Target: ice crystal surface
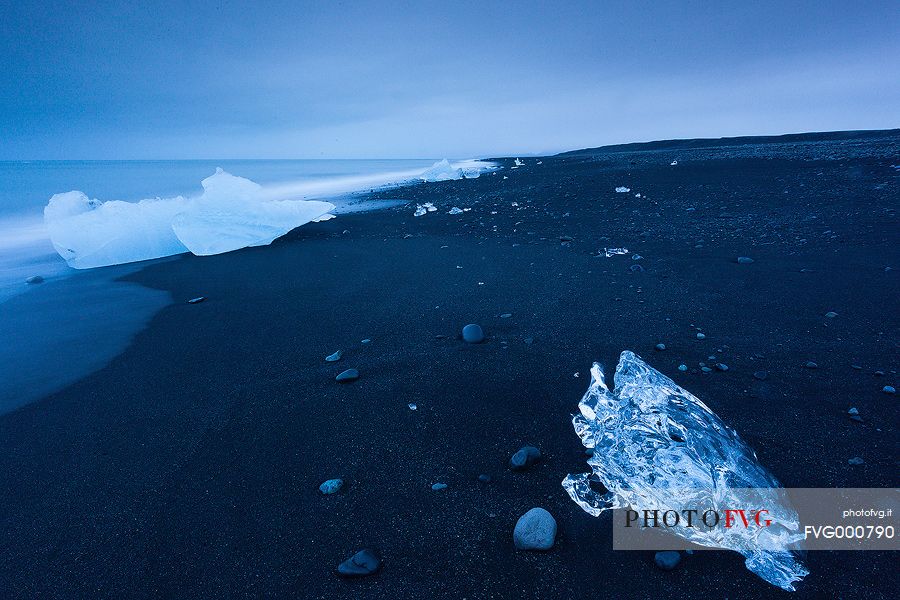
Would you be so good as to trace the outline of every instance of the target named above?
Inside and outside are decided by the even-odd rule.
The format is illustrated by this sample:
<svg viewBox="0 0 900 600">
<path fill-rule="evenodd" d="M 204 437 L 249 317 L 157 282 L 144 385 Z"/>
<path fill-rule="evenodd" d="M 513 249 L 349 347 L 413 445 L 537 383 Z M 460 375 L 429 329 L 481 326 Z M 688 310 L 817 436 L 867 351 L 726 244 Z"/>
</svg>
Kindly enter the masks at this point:
<svg viewBox="0 0 900 600">
<path fill-rule="evenodd" d="M 648 365 L 631 351 L 623 351 L 615 373 L 614 389 L 610 392 L 599 364 L 593 364 L 591 385 L 579 404 L 580 414 L 574 415 L 573 424 L 584 446 L 594 450 L 589 462 L 592 472 L 566 476 L 563 486 L 575 502 L 589 514 L 596 516 L 609 509 L 630 507 L 639 512 L 646 510 L 688 510 L 703 507 L 721 511 L 750 504 L 766 507 L 774 524 L 770 527 L 692 528 L 682 525 L 670 531 L 691 542 L 704 546 L 734 550 L 745 556 L 747 568 L 772 584 L 788 590 L 808 573 L 788 546 L 804 538 L 798 531 L 798 518 L 775 477 L 759 463 L 753 450 L 700 400 Z M 602 495 L 591 487 L 591 481 L 601 484 L 609 491 Z"/>
</svg>

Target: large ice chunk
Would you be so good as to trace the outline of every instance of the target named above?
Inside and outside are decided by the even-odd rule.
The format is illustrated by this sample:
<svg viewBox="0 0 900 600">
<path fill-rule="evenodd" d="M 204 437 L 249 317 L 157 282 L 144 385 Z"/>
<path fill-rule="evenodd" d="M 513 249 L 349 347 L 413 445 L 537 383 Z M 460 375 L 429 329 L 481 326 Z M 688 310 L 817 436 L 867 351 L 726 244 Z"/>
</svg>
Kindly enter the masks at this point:
<svg viewBox="0 0 900 600">
<path fill-rule="evenodd" d="M 92 200 L 78 190 L 54 195 L 44 210 L 44 220 L 53 246 L 72 268 L 83 269 L 150 259 L 186 252 L 186 248 L 172 229 L 172 219 L 187 207 L 188 201 L 181 197 L 133 202 Z"/>
<path fill-rule="evenodd" d="M 778 490 L 781 486 L 774 476 L 759 463 L 753 450 L 700 400 L 648 365 L 632 352 L 624 350 L 616 369 L 614 390 L 609 392 L 600 365 L 593 364 L 591 385 L 579 404 L 580 414 L 573 417 L 573 424 L 585 447 L 594 449 L 588 462 L 593 473 L 566 476 L 563 486 L 575 502 L 588 513 L 596 516 L 609 509 L 631 507 L 635 510 L 690 510 L 702 505 L 724 510 L 745 501 L 747 488 L 752 488 L 779 528 L 674 528 L 672 532 L 692 542 L 709 547 L 732 549 L 744 555 L 747 568 L 772 584 L 787 590 L 809 573 L 788 547 L 802 539 L 796 513 Z M 591 480 L 601 483 L 609 492 L 601 495 L 590 487 Z"/>
<path fill-rule="evenodd" d="M 266 200 L 258 184 L 217 169 L 216 173 L 202 181 L 203 194 L 192 198 L 150 199 L 134 202 L 92 200 L 79 191 L 53 195 L 44 211 L 44 219 L 54 247 L 70 266 L 81 269 L 152 259 L 190 251 L 199 255 L 215 254 L 250 246 L 265 245 L 298 226 L 324 217 L 336 206 L 326 201 Z"/>
<path fill-rule="evenodd" d="M 461 169 L 453 167 L 447 159 L 442 160 L 434 163 L 430 168 L 426 170 L 420 175 L 420 179 L 426 182 L 435 182 L 460 179 L 464 176 Z"/>
</svg>

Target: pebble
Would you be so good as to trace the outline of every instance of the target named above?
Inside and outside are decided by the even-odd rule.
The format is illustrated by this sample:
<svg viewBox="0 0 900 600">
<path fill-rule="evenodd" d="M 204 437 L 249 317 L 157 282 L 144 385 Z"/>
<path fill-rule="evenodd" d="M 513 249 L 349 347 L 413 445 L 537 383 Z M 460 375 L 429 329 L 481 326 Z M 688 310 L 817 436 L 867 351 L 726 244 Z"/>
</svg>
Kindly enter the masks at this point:
<svg viewBox="0 0 900 600">
<path fill-rule="evenodd" d="M 818 364 L 812 361 L 808 361 L 804 364 L 805 368 L 814 369 L 818 368 Z"/>
<path fill-rule="evenodd" d="M 335 380 L 342 383 L 355 381 L 359 378 L 359 374 L 358 370 L 354 369 L 347 369 L 336 376 Z"/>
<path fill-rule="evenodd" d="M 655 553 L 655 564 L 661 569 L 668 571 L 673 570 L 679 563 L 681 559 L 680 553 L 675 551 L 663 551 Z"/>
<path fill-rule="evenodd" d="M 484 341 L 484 334 L 482 328 L 476 324 L 467 324 L 462 331 L 462 338 L 468 343 L 480 343 Z"/>
<path fill-rule="evenodd" d="M 894 394 L 896 393 L 896 389 L 892 386 L 884 386 L 882 389 L 883 392 L 889 394 Z"/>
<path fill-rule="evenodd" d="M 754 378 L 759 380 L 763 380 L 767 379 L 768 375 L 769 374 L 765 371 L 761 370 L 753 373 Z"/>
<path fill-rule="evenodd" d="M 34 275 L 34 276 L 29 277 L 25 280 L 27 284 L 38 284 L 44 282 L 44 278 L 42 276 L 38 275 Z"/>
<path fill-rule="evenodd" d="M 555 541 L 557 529 L 557 524 L 553 516 L 545 509 L 538 507 L 531 509 L 519 518 L 514 528 L 513 537 L 516 550 L 539 550 L 543 551 L 551 549 Z"/>
<path fill-rule="evenodd" d="M 729 368 L 726 364 L 722 363 L 715 363 L 715 368 L 720 371 L 724 372 L 729 370 Z"/>
<path fill-rule="evenodd" d="M 368 549 L 364 549 L 359 551 L 351 557 L 341 563 L 337 568 L 337 573 L 342 576 L 347 577 L 358 577 L 370 575 L 375 573 L 380 569 L 382 561 L 378 554 Z"/>
<path fill-rule="evenodd" d="M 828 312 L 825 315 L 826 318 L 834 318 L 838 316 L 839 315 L 835 312 L 832 311 Z"/>
<path fill-rule="evenodd" d="M 338 350 L 332 354 L 325 357 L 326 362 L 335 362 L 341 359 L 342 355 L 342 351 Z"/>
<path fill-rule="evenodd" d="M 659 351 L 663 351 L 667 349 L 666 348 L 665 344 L 661 343 L 657 343 L 659 344 L 656 344 L 655 349 Z"/>
<path fill-rule="evenodd" d="M 190 304 L 197 304 L 202 302 L 206 300 L 206 297 L 202 296 L 188 300 L 189 305 Z"/>
<path fill-rule="evenodd" d="M 440 491 L 445 489 L 449 486 L 448 485 L 444 483 L 436 483 L 431 486 L 432 491 Z"/>
<path fill-rule="evenodd" d="M 737 259 L 737 263 L 740 264 L 751 264 L 755 261 L 752 258 L 743 256 L 739 256 Z"/>
<path fill-rule="evenodd" d="M 688 371 L 688 366 L 684 364 L 682 364 L 678 366 L 678 370 L 682 372 L 684 372 Z"/>
<path fill-rule="evenodd" d="M 708 373 L 712 372 L 712 370 L 711 368 L 706 366 L 702 366 L 701 369 L 704 373 Z"/>
<path fill-rule="evenodd" d="M 853 457 L 848 460 L 848 464 L 851 465 L 862 465 L 864 464 L 864 460 L 862 458 L 858 457 Z"/>
<path fill-rule="evenodd" d="M 514 470 L 523 470 L 537 462 L 541 459 L 541 454 L 539 449 L 533 446 L 526 445 L 511 456 L 510 461 L 510 468 Z"/>
<path fill-rule="evenodd" d="M 319 490 L 322 494 L 329 495 L 334 494 L 338 492 L 343 488 L 344 482 L 341 478 L 336 478 L 334 479 L 330 479 L 324 482 L 319 486 Z"/>
<path fill-rule="evenodd" d="M 702 340 L 706 338 L 705 334 L 701 333 L 698 333 L 697 332 L 696 337 L 698 340 Z"/>
<path fill-rule="evenodd" d="M 478 476 L 478 480 L 483 483 L 488 483 L 492 480 L 491 479 L 490 475 L 486 474 L 482 474 Z"/>
</svg>

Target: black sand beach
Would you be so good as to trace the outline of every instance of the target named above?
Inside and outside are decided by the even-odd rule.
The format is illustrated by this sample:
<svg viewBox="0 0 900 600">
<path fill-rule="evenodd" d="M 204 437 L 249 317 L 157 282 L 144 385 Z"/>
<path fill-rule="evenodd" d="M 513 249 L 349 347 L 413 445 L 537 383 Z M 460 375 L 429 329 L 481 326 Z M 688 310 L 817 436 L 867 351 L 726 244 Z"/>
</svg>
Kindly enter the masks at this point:
<svg viewBox="0 0 900 600">
<path fill-rule="evenodd" d="M 898 385 L 900 264 L 898 220 L 900 133 L 873 139 L 596 151 L 503 164 L 498 174 L 372 193 L 372 197 L 407 200 L 411 205 L 306 225 L 267 247 L 152 264 L 126 279 L 171 293 L 174 299 L 108 366 L 48 397 L 0 417 L 0 596 L 7 598 L 733 598 L 788 597 L 893 598 L 899 588 L 897 555 L 871 552 L 811 552 L 805 561 L 811 573 L 791 597 L 748 571 L 737 553 L 695 552 L 669 573 L 654 567 L 653 553 L 612 551 L 610 518 L 591 518 L 572 503 L 559 483 L 566 474 L 587 471 L 584 453 L 569 420 L 589 382 L 591 362 L 613 368 L 621 351 L 631 349 L 699 398 L 740 433 L 785 487 L 896 487 L 898 400 L 881 388 Z M 560 526 L 555 548 L 545 553 L 516 552 L 511 539 L 517 517 L 537 505 L 551 511 Z M 332 574 L 337 564 L 362 547 L 378 549 L 384 569 L 374 577 L 345 581 Z M 525 443 L 540 447 L 545 459 L 525 472 L 510 472 L 508 457 Z M 473 346 L 457 338 L 466 323 L 480 323 L 489 339 Z M 346 493 L 323 497 L 317 486 L 333 476 L 349 481 Z M 696 371 L 700 361 L 726 363 L 728 372 L 678 372 L 681 363 Z M 347 367 L 359 369 L 359 380 L 341 386 L 333 378 Z M 433 202 L 439 211 L 413 218 L 415 203 Z M 597 256 L 604 247 L 628 247 L 627 256 Z M 335 364 L 322 359 L 340 348 L 345 356 Z M 849 420 L 848 408 L 857 406 L 864 422 Z M 471 211 L 448 216 L 453 205 Z"/>
</svg>

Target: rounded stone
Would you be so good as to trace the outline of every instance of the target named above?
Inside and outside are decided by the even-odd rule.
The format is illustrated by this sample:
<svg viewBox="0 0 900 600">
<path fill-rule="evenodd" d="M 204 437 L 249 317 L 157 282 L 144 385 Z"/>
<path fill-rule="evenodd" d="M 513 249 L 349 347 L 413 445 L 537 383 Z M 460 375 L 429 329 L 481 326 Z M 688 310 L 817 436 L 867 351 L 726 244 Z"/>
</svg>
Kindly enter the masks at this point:
<svg viewBox="0 0 900 600">
<path fill-rule="evenodd" d="M 359 374 L 358 370 L 354 369 L 347 369 L 336 376 L 335 380 L 342 383 L 346 383 L 354 381 L 359 378 Z"/>
<path fill-rule="evenodd" d="M 524 446 L 519 450 L 513 454 L 510 460 L 510 468 L 514 470 L 523 470 L 540 460 L 541 456 L 540 450 L 533 446 Z"/>
<path fill-rule="evenodd" d="M 655 564 L 661 569 L 668 571 L 673 570 L 679 563 L 681 559 L 680 553 L 675 551 L 663 551 L 655 553 Z"/>
<path fill-rule="evenodd" d="M 657 343 L 659 344 L 656 344 L 655 349 L 658 351 L 662 351 L 666 350 L 666 348 L 665 344 L 661 343 Z"/>
<path fill-rule="evenodd" d="M 342 489 L 344 485 L 344 481 L 338 477 L 334 479 L 330 479 L 324 482 L 319 486 L 319 490 L 322 494 L 327 495 L 338 493 Z"/>
<path fill-rule="evenodd" d="M 372 550 L 364 549 L 359 551 L 351 557 L 341 563 L 337 568 L 337 572 L 340 576 L 347 577 L 360 577 L 370 575 L 375 573 L 380 569 L 382 561 L 378 554 Z"/>
<path fill-rule="evenodd" d="M 432 491 L 440 491 L 445 489 L 449 486 L 448 485 L 444 483 L 436 483 L 431 486 Z"/>
<path fill-rule="evenodd" d="M 722 363 L 717 363 L 714 365 L 717 370 L 724 372 L 729 370 L 729 368 L 726 364 Z"/>
<path fill-rule="evenodd" d="M 537 507 L 530 510 L 518 519 L 514 529 L 513 536 L 515 547 L 519 550 L 549 550 L 554 545 L 557 529 L 557 524 L 553 516 L 545 509 Z"/>
<path fill-rule="evenodd" d="M 685 372 L 688 371 L 688 366 L 684 364 L 682 364 L 678 366 L 678 370 L 681 372 Z"/>
<path fill-rule="evenodd" d="M 481 474 L 478 476 L 478 480 L 483 483 L 490 483 L 491 479 L 490 475 L 486 474 Z"/>
<path fill-rule="evenodd" d="M 805 368 L 814 369 L 818 368 L 818 364 L 812 361 L 808 361 L 804 364 Z"/>
<path fill-rule="evenodd" d="M 484 333 L 479 324 L 467 324 L 462 331 L 462 335 L 465 342 L 474 344 L 484 342 Z"/>
<path fill-rule="evenodd" d="M 705 334 L 701 333 L 698 333 L 697 332 L 696 337 L 698 340 L 702 340 L 706 338 Z"/>
</svg>

